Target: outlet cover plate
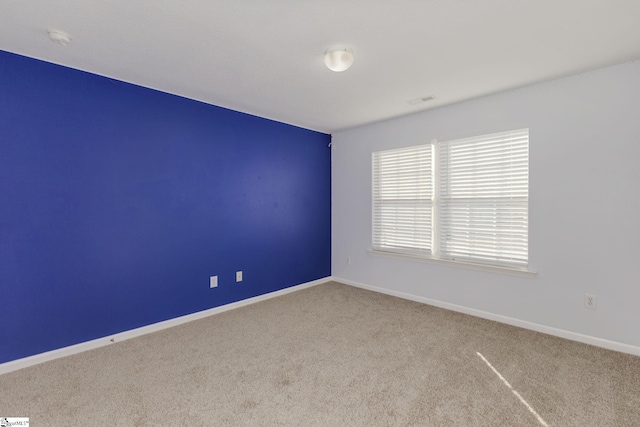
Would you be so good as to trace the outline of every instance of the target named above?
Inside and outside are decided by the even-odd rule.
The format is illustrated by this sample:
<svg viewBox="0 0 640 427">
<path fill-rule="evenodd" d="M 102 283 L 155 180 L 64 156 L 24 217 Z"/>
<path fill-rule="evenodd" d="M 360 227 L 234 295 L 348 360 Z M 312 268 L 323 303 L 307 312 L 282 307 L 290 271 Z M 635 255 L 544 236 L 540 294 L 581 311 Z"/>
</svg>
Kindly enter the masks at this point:
<svg viewBox="0 0 640 427">
<path fill-rule="evenodd" d="M 218 286 L 218 276 L 211 276 L 210 279 L 210 288 L 214 288 Z"/>
<path fill-rule="evenodd" d="M 594 295 L 589 294 L 585 294 L 584 299 L 584 307 L 590 309 L 596 309 L 597 307 L 597 297 Z"/>
</svg>

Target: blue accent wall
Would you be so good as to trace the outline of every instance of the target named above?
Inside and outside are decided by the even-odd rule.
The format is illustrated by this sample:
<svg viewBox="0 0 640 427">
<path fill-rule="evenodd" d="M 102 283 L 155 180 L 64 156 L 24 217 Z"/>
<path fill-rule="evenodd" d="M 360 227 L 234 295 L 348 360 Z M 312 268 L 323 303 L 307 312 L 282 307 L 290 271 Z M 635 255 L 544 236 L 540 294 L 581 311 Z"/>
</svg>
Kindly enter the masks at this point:
<svg viewBox="0 0 640 427">
<path fill-rule="evenodd" d="M 87 73 L 0 51 L 0 363 L 6 362 L 252 297 L 331 275 L 330 135 L 295 127 Z M 219 288 L 209 289 L 210 275 L 219 275 Z M 235 283 L 235 271 L 244 271 L 244 282 Z"/>
</svg>

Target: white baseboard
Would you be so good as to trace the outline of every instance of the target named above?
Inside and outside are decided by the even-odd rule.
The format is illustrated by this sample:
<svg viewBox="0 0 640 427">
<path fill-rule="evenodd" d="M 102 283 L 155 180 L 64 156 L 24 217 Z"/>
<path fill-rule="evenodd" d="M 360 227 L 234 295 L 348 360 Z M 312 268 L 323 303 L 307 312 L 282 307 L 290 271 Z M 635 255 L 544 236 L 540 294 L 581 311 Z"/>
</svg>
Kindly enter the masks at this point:
<svg viewBox="0 0 640 427">
<path fill-rule="evenodd" d="M 0 375 L 52 360 L 94 349 L 179 325 L 252 304 L 331 281 L 331 277 L 327 277 L 283 289 L 221 306 L 160 322 L 96 339 L 69 346 L 0 364 Z"/>
<path fill-rule="evenodd" d="M 200 319 L 276 297 L 331 281 L 335 281 L 348 285 L 442 308 L 543 333 L 612 350 L 640 356 L 640 347 L 595 337 L 496 314 L 449 303 L 369 285 L 337 277 L 327 277 L 251 298 L 191 314 L 96 339 L 66 347 L 0 364 L 0 375 L 52 360 L 108 345 Z"/>
<path fill-rule="evenodd" d="M 632 345 L 604 339 L 539 324 L 475 309 L 467 307 L 405 293 L 368 285 L 350 280 L 333 276 L 332 280 L 348 285 L 413 301 L 422 303 L 478 317 L 551 335 L 624 353 L 640 356 L 640 347 Z"/>
</svg>

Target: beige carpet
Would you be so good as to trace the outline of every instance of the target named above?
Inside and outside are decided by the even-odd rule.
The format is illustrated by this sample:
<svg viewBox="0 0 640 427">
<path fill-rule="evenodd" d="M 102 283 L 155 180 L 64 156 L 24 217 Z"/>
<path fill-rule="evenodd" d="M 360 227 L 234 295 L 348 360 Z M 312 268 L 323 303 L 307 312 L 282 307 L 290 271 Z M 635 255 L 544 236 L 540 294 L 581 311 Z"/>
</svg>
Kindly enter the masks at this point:
<svg viewBox="0 0 640 427">
<path fill-rule="evenodd" d="M 335 283 L 328 283 L 177 327 L 0 376 L 0 416 L 28 416 L 33 426 L 471 426 L 640 426 L 640 357 L 630 356 Z"/>
</svg>

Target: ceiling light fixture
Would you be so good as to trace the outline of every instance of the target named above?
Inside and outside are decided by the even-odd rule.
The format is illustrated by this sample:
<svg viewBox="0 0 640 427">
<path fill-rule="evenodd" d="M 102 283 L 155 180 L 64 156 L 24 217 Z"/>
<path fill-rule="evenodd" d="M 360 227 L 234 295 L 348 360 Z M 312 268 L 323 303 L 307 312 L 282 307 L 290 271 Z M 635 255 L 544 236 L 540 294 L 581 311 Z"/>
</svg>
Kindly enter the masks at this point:
<svg viewBox="0 0 640 427">
<path fill-rule="evenodd" d="M 53 29 L 47 30 L 50 40 L 53 42 L 60 45 L 65 46 L 71 41 L 71 37 L 67 34 L 61 31 Z"/>
<path fill-rule="evenodd" d="M 338 49 L 336 50 L 326 51 L 324 57 L 324 61 L 326 66 L 331 70 L 335 72 L 341 72 L 346 70 L 350 68 L 354 61 L 354 56 L 353 52 L 349 49 Z"/>
</svg>

